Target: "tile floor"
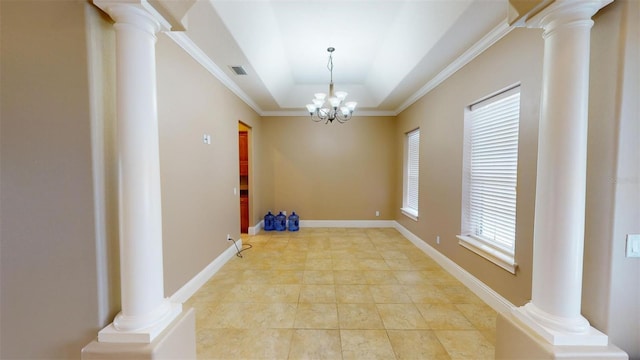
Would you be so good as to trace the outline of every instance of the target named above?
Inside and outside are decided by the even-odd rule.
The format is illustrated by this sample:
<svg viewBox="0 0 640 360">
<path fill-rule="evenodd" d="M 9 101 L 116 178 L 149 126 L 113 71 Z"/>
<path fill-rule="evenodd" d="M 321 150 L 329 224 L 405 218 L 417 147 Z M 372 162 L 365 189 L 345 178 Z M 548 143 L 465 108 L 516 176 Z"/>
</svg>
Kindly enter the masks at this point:
<svg viewBox="0 0 640 360">
<path fill-rule="evenodd" d="M 197 326 L 197 355 L 201 359 L 494 359 L 496 313 L 469 290 L 394 229 L 303 228 L 298 232 L 263 232 L 255 236 L 243 235 L 243 242 L 254 247 L 243 252 L 243 258 L 234 257 L 184 305 L 195 307 Z"/>
</svg>

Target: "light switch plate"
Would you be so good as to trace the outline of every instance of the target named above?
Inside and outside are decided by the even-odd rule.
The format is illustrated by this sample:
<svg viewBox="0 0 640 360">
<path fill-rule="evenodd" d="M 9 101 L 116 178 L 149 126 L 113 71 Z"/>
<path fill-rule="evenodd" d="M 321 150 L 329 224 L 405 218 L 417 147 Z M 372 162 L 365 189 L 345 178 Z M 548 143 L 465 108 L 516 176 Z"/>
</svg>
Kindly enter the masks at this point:
<svg viewBox="0 0 640 360">
<path fill-rule="evenodd" d="M 640 257 L 640 234 L 627 234 L 626 253 L 626 257 Z"/>
</svg>

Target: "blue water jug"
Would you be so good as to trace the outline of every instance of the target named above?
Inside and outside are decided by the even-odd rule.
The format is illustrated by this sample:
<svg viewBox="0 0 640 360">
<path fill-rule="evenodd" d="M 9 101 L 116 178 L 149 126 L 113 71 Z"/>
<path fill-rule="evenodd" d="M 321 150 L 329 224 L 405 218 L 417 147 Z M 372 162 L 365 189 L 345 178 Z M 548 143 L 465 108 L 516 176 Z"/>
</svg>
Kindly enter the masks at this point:
<svg viewBox="0 0 640 360">
<path fill-rule="evenodd" d="M 294 210 L 290 216 L 289 215 L 288 222 L 288 230 L 291 231 L 298 231 L 299 229 L 299 217 Z"/>
<path fill-rule="evenodd" d="M 279 212 L 279 214 L 275 216 L 275 220 L 274 224 L 276 232 L 277 231 L 285 231 L 286 229 L 286 215 L 285 215 L 281 212 Z"/>
<path fill-rule="evenodd" d="M 264 230 L 267 231 L 273 231 L 275 228 L 275 223 L 274 225 L 275 219 L 275 215 L 272 214 L 271 211 L 268 211 L 268 215 L 267 213 L 264 217 Z"/>
</svg>

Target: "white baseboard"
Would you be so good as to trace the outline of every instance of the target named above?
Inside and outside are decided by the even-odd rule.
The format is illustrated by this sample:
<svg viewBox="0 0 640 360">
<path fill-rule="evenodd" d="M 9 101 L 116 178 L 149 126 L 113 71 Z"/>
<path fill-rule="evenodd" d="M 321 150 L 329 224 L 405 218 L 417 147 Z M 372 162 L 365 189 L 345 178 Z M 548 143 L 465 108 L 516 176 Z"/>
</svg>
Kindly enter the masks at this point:
<svg viewBox="0 0 640 360">
<path fill-rule="evenodd" d="M 336 228 L 334 227 L 355 228 L 384 228 L 395 227 L 395 220 L 300 220 L 300 228 L 309 227 L 314 228 L 319 227 Z"/>
<path fill-rule="evenodd" d="M 454 262 L 432 247 L 394 220 L 300 220 L 300 227 L 328 227 L 363 228 L 393 228 L 397 230 L 417 247 L 429 256 L 448 272 L 461 282 L 496 311 L 502 313 L 510 313 L 516 308 L 513 304 Z M 171 301 L 181 303 L 186 301 L 203 285 L 230 259 L 236 254 L 236 248 L 232 245 L 180 289 L 171 296 Z M 255 226 L 249 228 L 249 233 L 253 235 L 260 231 L 262 225 L 262 221 Z M 241 249 L 242 246 L 242 238 L 236 242 Z"/>
<path fill-rule="evenodd" d="M 432 247 L 417 236 L 395 221 L 395 228 L 410 241 L 434 260 L 443 268 L 466 286 L 486 303 L 499 313 L 511 313 L 516 307 L 510 302 L 481 281 L 454 262 Z"/>
<path fill-rule="evenodd" d="M 259 233 L 263 226 L 264 221 L 262 219 L 261 221 L 256 224 L 256 225 L 252 227 L 248 227 L 248 235 L 255 235 Z"/>
<path fill-rule="evenodd" d="M 229 260 L 235 256 L 237 251 L 235 246 L 232 243 L 224 252 L 217 257 L 199 273 L 190 280 L 170 297 L 170 301 L 176 303 L 184 303 L 196 292 Z M 242 239 L 235 241 L 239 248 L 242 248 Z"/>
</svg>

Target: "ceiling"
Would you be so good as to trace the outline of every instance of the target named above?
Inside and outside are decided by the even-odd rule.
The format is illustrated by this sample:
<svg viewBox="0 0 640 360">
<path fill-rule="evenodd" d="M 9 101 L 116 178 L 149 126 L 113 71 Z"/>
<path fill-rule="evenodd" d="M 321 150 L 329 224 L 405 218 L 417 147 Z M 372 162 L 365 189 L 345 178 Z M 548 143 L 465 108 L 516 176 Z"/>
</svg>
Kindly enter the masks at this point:
<svg viewBox="0 0 640 360">
<path fill-rule="evenodd" d="M 201 63 L 206 63 L 223 82 L 261 115 L 303 115 L 315 92 L 328 92 L 329 77 L 327 47 L 335 47 L 333 78 L 336 89 L 349 92 L 347 100 L 359 102 L 356 112 L 362 115 L 396 115 L 435 85 L 443 76 L 454 71 L 506 33 L 508 0 L 344 0 L 340 1 L 298 0 L 198 0 L 189 11 L 183 40 L 187 39 L 191 50 L 197 49 Z M 243 66 L 247 75 L 236 75 L 230 66 Z"/>
</svg>

